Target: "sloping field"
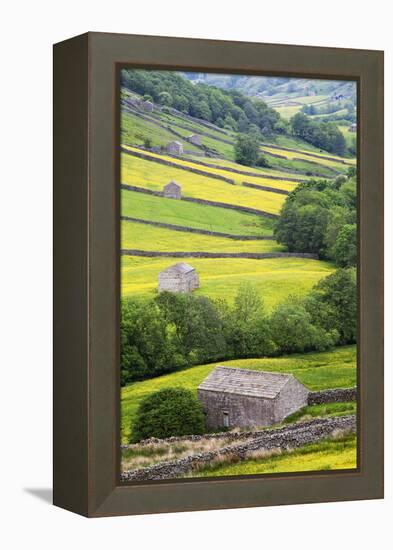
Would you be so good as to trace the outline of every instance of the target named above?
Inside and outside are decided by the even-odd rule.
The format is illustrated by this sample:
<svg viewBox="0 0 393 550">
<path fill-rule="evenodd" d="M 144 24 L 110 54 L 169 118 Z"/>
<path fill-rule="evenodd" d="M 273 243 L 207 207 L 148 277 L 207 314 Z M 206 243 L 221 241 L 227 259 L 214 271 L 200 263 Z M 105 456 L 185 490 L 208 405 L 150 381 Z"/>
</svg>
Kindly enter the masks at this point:
<svg viewBox="0 0 393 550">
<path fill-rule="evenodd" d="M 296 173 L 292 174 L 287 171 L 283 171 L 266 168 L 262 168 L 254 166 L 251 167 L 239 164 L 230 160 L 222 158 L 202 158 L 203 162 L 222 166 L 223 169 L 227 169 L 228 177 L 232 168 L 242 172 L 253 172 L 267 179 L 271 176 L 296 185 L 297 182 L 309 179 L 311 177 L 305 175 Z M 191 155 L 186 158 L 192 160 L 198 160 L 198 158 Z M 297 181 L 292 181 L 293 177 Z"/>
<path fill-rule="evenodd" d="M 141 223 L 121 221 L 121 243 L 122 249 L 137 249 L 147 251 L 156 251 L 167 252 L 181 251 L 232 252 L 258 252 L 262 253 L 267 252 L 280 252 L 285 251 L 285 248 L 274 241 L 270 240 L 259 240 L 235 241 L 231 239 L 220 237 L 190 233 L 152 226 Z"/>
<path fill-rule="evenodd" d="M 305 295 L 320 279 L 329 275 L 334 271 L 334 267 L 329 263 L 324 261 L 299 258 L 282 258 L 257 260 L 240 258 L 222 258 L 218 259 L 204 258 L 192 258 L 187 260 L 198 272 L 202 287 L 193 293 L 207 296 L 213 299 L 222 298 L 232 301 L 237 294 L 240 283 L 246 280 L 256 285 L 267 308 L 270 309 L 290 295 Z M 124 256 L 121 259 L 121 292 L 123 297 L 144 295 L 152 296 L 157 292 L 158 278 L 159 272 L 180 261 L 178 258 L 152 258 Z"/>
<path fill-rule="evenodd" d="M 236 235 L 257 236 L 272 236 L 273 221 L 269 218 L 206 205 L 202 205 L 129 191 L 121 190 L 121 207 L 123 215 L 152 221 L 184 226 L 199 229 Z"/>
<path fill-rule="evenodd" d="M 123 143 L 131 143 L 135 145 L 144 145 L 144 138 L 149 138 L 153 146 L 166 146 L 169 142 L 177 139 L 176 136 L 169 131 L 145 119 L 133 114 L 123 112 L 121 118 L 121 139 Z M 188 143 L 186 148 L 195 151 L 200 150 L 192 144 Z"/>
<path fill-rule="evenodd" d="M 186 158 L 177 158 L 166 155 L 159 154 L 148 151 L 142 151 L 137 148 L 129 146 L 122 147 L 127 151 L 134 152 L 137 154 L 141 153 L 146 156 L 151 158 L 153 163 L 155 159 L 159 160 L 162 159 L 184 168 L 196 169 L 206 172 L 206 174 L 212 174 L 222 176 L 233 180 L 235 183 L 240 184 L 244 181 L 246 181 L 279 189 L 290 191 L 296 187 L 296 182 L 288 180 L 273 180 L 263 177 L 263 173 L 257 177 L 239 174 L 225 169 L 225 165 L 221 168 L 217 168 L 195 162 Z M 253 173 L 259 171 L 252 168 L 243 166 L 243 171 Z M 239 165 L 231 162 L 232 167 L 239 171 Z M 210 164 L 216 164 L 216 159 L 210 159 Z M 209 159 L 204 159 L 202 162 L 209 164 Z"/>
<path fill-rule="evenodd" d="M 127 184 L 156 191 L 161 191 L 164 185 L 173 179 L 182 186 L 182 195 L 195 198 L 251 208 L 274 214 L 278 214 L 285 200 L 285 196 L 270 192 L 262 191 L 231 184 L 170 166 L 166 166 L 142 159 L 130 156 L 123 153 L 121 163 L 121 183 Z"/>
<path fill-rule="evenodd" d="M 217 364 L 254 370 L 284 373 L 292 373 L 301 382 L 313 391 L 331 388 L 352 387 L 356 385 L 356 346 L 346 346 L 337 348 L 329 352 L 317 353 L 298 354 L 276 358 L 269 358 L 234 360 L 199 366 L 144 381 L 131 384 L 121 389 L 121 406 L 122 442 L 127 444 L 131 430 L 131 425 L 140 401 L 153 392 L 166 388 L 179 387 L 188 389 L 196 393 L 197 387 L 214 368 Z"/>
<path fill-rule="evenodd" d="M 345 171 L 346 169 L 345 165 L 340 161 L 345 160 L 346 163 L 347 161 L 346 159 L 341 159 L 337 157 L 338 161 L 336 162 L 328 159 L 322 156 L 316 157 L 308 155 L 306 152 L 296 151 L 289 151 L 285 149 L 280 149 L 263 146 L 260 148 L 264 151 L 275 154 L 279 154 L 285 157 L 290 160 L 297 159 L 303 160 L 307 162 L 317 163 L 322 166 L 333 168 L 334 170 Z M 350 158 L 347 163 L 351 163 Z"/>
</svg>

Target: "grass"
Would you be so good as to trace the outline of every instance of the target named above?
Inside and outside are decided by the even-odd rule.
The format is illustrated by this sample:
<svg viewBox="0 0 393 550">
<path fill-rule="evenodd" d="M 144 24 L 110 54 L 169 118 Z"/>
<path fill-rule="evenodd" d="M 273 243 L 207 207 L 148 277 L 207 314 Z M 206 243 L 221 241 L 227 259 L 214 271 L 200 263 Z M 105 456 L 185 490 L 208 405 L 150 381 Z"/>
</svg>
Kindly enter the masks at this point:
<svg viewBox="0 0 393 550">
<path fill-rule="evenodd" d="M 144 153 L 153 159 L 163 159 L 168 160 L 179 166 L 193 168 L 200 170 L 202 170 L 208 174 L 220 175 L 229 178 L 239 185 L 244 181 L 245 181 L 284 190 L 290 191 L 296 187 L 296 182 L 285 180 L 272 180 L 268 178 L 250 176 L 234 173 L 225 169 L 225 165 L 220 169 L 202 165 L 192 162 L 192 159 L 188 159 L 185 157 L 179 158 L 175 158 L 147 151 Z M 242 166 L 243 170 L 248 171 L 258 171 L 252 168 Z M 129 146 L 125 146 L 125 149 L 132 151 L 137 151 L 139 150 Z M 238 169 L 239 165 L 235 163 L 230 164 Z M 209 162 L 215 163 L 215 159 Z"/>
<path fill-rule="evenodd" d="M 321 163 L 317 159 L 313 159 L 300 153 L 293 153 L 283 150 L 279 150 L 271 148 L 271 153 L 281 155 L 286 158 L 279 158 L 268 155 L 268 161 L 272 167 L 279 170 L 283 169 L 291 171 L 295 174 L 298 175 L 302 173 L 316 175 L 313 177 L 335 177 L 337 171 L 345 172 L 346 168 L 344 164 L 337 164 L 337 166 L 327 166 L 325 162 Z M 261 146 L 261 152 L 269 152 L 270 147 Z M 295 160 L 286 156 L 290 154 L 294 157 L 299 158 L 299 160 Z M 306 158 L 301 158 L 303 156 Z"/>
<path fill-rule="evenodd" d="M 203 161 L 208 163 L 222 166 L 223 168 L 230 167 L 234 168 L 243 172 L 249 172 L 258 173 L 262 176 L 266 176 L 266 184 L 271 186 L 279 186 L 281 181 L 275 181 L 268 178 L 268 176 L 276 176 L 280 178 L 282 182 L 296 186 L 297 182 L 290 181 L 286 178 L 295 176 L 299 181 L 311 178 L 302 174 L 290 174 L 286 172 L 269 168 L 263 168 L 255 166 L 248 166 L 239 164 L 231 160 L 220 158 L 204 158 Z M 251 181 L 247 175 L 241 176 L 242 180 Z M 187 157 L 191 160 L 200 158 L 190 155 Z M 259 181 L 260 183 L 263 181 L 259 176 L 255 181 L 255 182 Z M 232 174 L 229 170 L 226 176 L 231 177 Z"/>
<path fill-rule="evenodd" d="M 123 143 L 129 143 L 135 145 L 143 145 L 144 138 L 150 138 L 153 146 L 166 146 L 171 141 L 178 139 L 170 132 L 145 119 L 143 119 L 135 115 L 123 112 L 121 116 L 121 138 Z M 198 151 L 198 148 L 191 144 L 187 144 L 187 149 Z"/>
<path fill-rule="evenodd" d="M 273 221 L 269 218 L 222 208 L 153 196 L 136 192 L 123 190 L 121 196 L 123 215 L 154 221 L 184 226 L 193 228 L 239 235 L 272 236 Z"/>
<path fill-rule="evenodd" d="M 292 105 L 288 106 L 274 106 L 274 108 L 283 118 L 288 119 L 292 118 L 294 115 L 300 111 L 302 106 L 300 105 Z"/>
<path fill-rule="evenodd" d="M 307 406 L 286 418 L 283 423 L 287 424 L 295 422 L 303 422 L 317 417 L 338 416 L 352 414 L 356 413 L 357 406 L 355 401 L 350 402 L 344 402 L 323 404 Z"/>
<path fill-rule="evenodd" d="M 356 436 L 352 434 L 340 439 L 329 439 L 289 451 L 270 456 L 259 458 L 253 458 L 232 464 L 219 463 L 208 465 L 193 472 L 188 477 L 230 476 L 298 472 L 331 470 L 356 468 L 357 460 L 357 453 Z"/>
<path fill-rule="evenodd" d="M 206 200 L 217 201 L 228 204 L 249 207 L 275 214 L 279 213 L 285 199 L 285 195 L 229 184 L 206 176 L 199 175 L 176 168 L 163 165 L 146 160 L 122 154 L 121 169 L 121 182 L 135 186 L 148 188 L 159 192 L 172 179 L 176 180 L 182 187 L 182 195 Z"/>
<path fill-rule="evenodd" d="M 300 354 L 273 358 L 248 359 L 219 362 L 220 365 L 224 365 L 255 370 L 286 373 L 290 373 L 294 375 L 311 390 L 320 390 L 339 387 L 352 387 L 356 385 L 356 346 L 346 346 L 337 348 L 329 352 Z M 196 393 L 198 386 L 218 363 L 196 366 L 189 369 L 128 385 L 121 390 L 121 416 L 122 444 L 128 443 L 131 432 L 131 425 L 134 420 L 136 412 L 140 402 L 151 393 L 165 388 L 176 387 L 188 389 Z"/>
<path fill-rule="evenodd" d="M 333 168 L 335 170 L 345 171 L 346 167 L 342 163 L 333 161 L 328 159 L 321 155 L 320 155 L 318 159 L 314 157 L 310 157 L 307 153 L 302 153 L 299 149 L 295 152 L 289 151 L 263 146 L 262 150 L 276 154 L 284 155 L 287 159 L 292 160 L 295 158 L 302 160 L 306 162 L 318 162 L 318 166 L 313 164 L 314 168 L 310 168 L 314 171 L 323 167 Z M 340 156 L 336 158 L 340 161 Z"/>
<path fill-rule="evenodd" d="M 199 453 L 215 451 L 232 443 L 230 439 L 224 438 L 222 439 L 214 439 L 195 441 L 183 441 L 175 443 L 162 442 L 143 445 L 134 444 L 126 449 L 122 450 L 122 471 L 143 468 L 161 462 L 179 459 L 186 456 Z"/>
<path fill-rule="evenodd" d="M 276 304 L 292 294 L 303 296 L 322 278 L 327 276 L 335 271 L 333 265 L 325 261 L 297 258 L 284 258 L 256 260 L 240 258 L 193 258 L 188 260 L 196 269 L 199 275 L 201 283 L 201 288 L 195 291 L 195 294 L 205 295 L 213 299 L 224 298 L 232 302 L 242 281 L 246 280 L 254 283 L 261 295 L 267 308 L 271 309 Z M 157 291 L 158 273 L 171 265 L 181 260 L 177 258 L 151 258 L 123 256 L 121 271 L 121 293 L 123 297 L 134 296 L 154 296 Z"/>
<path fill-rule="evenodd" d="M 270 142 L 275 145 L 290 148 L 296 149 L 300 151 L 305 151 L 319 153 L 322 151 L 313 145 L 298 138 L 294 136 L 282 135 L 273 136 L 270 141 L 267 137 L 263 141 L 267 143 Z"/>
<path fill-rule="evenodd" d="M 148 225 L 135 222 L 121 221 L 121 248 L 131 249 L 152 250 L 169 252 L 180 251 L 232 252 L 280 252 L 285 251 L 285 247 L 279 244 L 275 241 L 265 240 L 236 241 L 223 237 L 219 237 L 172 230 Z"/>
</svg>

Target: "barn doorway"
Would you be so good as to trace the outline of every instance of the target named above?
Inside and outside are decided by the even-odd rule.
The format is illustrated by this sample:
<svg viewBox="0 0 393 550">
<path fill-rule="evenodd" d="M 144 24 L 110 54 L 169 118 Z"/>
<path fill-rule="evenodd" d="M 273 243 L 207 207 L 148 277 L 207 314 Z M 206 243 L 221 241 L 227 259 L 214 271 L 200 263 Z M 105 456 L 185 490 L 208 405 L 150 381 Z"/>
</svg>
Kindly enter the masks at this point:
<svg viewBox="0 0 393 550">
<path fill-rule="evenodd" d="M 228 411 L 223 411 L 223 426 L 226 428 L 230 427 L 229 426 L 229 415 Z"/>
</svg>

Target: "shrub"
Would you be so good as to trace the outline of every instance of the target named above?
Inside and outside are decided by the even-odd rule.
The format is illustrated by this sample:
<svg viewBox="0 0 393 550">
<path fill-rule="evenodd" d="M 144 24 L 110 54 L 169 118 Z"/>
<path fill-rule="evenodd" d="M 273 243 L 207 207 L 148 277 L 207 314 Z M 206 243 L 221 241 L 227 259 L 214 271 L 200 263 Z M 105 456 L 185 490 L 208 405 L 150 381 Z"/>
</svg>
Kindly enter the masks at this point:
<svg viewBox="0 0 393 550">
<path fill-rule="evenodd" d="M 255 134 L 238 134 L 236 140 L 234 148 L 235 154 L 235 160 L 240 164 L 250 166 L 255 165 L 258 159 L 259 142 Z"/>
<path fill-rule="evenodd" d="M 280 353 L 291 353 L 302 352 L 312 350 L 323 351 L 331 348 L 334 344 L 334 336 L 326 331 L 323 327 L 314 325 L 310 314 L 307 310 L 303 301 L 294 297 L 290 296 L 287 300 L 281 303 L 275 308 L 270 320 L 272 337 Z"/>
<path fill-rule="evenodd" d="M 266 156 L 267 155 L 262 154 L 260 155 L 259 155 L 256 165 L 259 167 L 263 167 L 270 168 L 271 166 L 271 165 Z"/>
<path fill-rule="evenodd" d="M 135 442 L 152 437 L 163 438 L 194 434 L 201 434 L 205 432 L 204 419 L 204 415 L 201 404 L 191 391 L 180 388 L 167 388 L 154 393 L 145 398 L 141 403 L 137 412 L 135 423 L 133 425 L 133 433 L 131 442 Z"/>
</svg>

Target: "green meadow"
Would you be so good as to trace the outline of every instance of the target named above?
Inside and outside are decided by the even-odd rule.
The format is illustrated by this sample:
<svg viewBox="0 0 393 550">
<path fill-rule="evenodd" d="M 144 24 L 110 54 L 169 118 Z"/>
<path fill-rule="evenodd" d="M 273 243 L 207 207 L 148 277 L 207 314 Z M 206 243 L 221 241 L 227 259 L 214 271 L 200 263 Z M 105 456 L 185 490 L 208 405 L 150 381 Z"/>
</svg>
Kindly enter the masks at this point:
<svg viewBox="0 0 393 550">
<path fill-rule="evenodd" d="M 217 168 L 203 165 L 193 162 L 193 159 L 178 157 L 175 158 L 164 155 L 146 151 L 144 154 L 154 159 L 164 159 L 182 167 L 194 169 L 203 170 L 207 175 L 211 174 L 216 175 L 223 176 L 232 180 L 236 183 L 240 184 L 245 181 L 282 190 L 290 191 L 296 187 L 297 183 L 285 179 L 285 175 L 281 180 L 272 180 L 268 178 L 264 178 L 261 171 L 261 175 L 256 177 L 232 172 L 226 169 L 228 165 L 221 168 Z M 238 170 L 240 166 L 244 170 L 249 171 L 258 172 L 252 168 L 239 165 L 234 162 L 230 164 Z M 137 152 L 139 150 L 125 145 L 126 150 Z M 216 158 L 212 163 L 216 164 Z"/>
<path fill-rule="evenodd" d="M 235 235 L 264 236 L 272 236 L 273 220 L 270 218 L 228 209 L 159 197 L 132 191 L 121 190 L 121 202 L 122 214 L 131 217 L 194 228 Z M 139 243 L 135 242 L 134 248 Z"/>
<path fill-rule="evenodd" d="M 299 258 L 279 258 L 258 260 L 239 258 L 187 258 L 183 260 L 190 263 L 198 272 L 202 287 L 194 292 L 197 294 L 205 295 L 213 299 L 224 298 L 232 302 L 238 291 L 240 283 L 246 280 L 252 282 L 260 293 L 266 307 L 270 310 L 278 303 L 291 295 L 304 296 L 322 278 L 334 272 L 335 269 L 332 264 L 323 261 Z M 182 260 L 178 258 L 165 257 L 161 258 L 150 258 L 130 256 L 121 256 L 121 293 L 123 298 L 134 296 L 153 296 L 157 293 L 158 274 L 168 267 Z M 135 239 L 135 248 L 139 245 Z"/>
<path fill-rule="evenodd" d="M 138 249 L 147 251 L 156 250 L 164 252 L 185 251 L 197 251 L 233 253 L 240 252 L 256 252 L 261 253 L 286 251 L 284 247 L 271 240 L 257 240 L 237 241 L 228 238 L 198 234 L 162 228 L 136 222 L 121 221 L 121 236 L 122 248 L 129 249 L 137 247 Z"/>
<path fill-rule="evenodd" d="M 123 153 L 121 165 L 121 182 L 127 184 L 139 187 L 144 187 L 156 191 L 161 191 L 164 185 L 173 179 L 182 186 L 182 195 L 206 200 L 219 202 L 252 208 L 274 214 L 278 214 L 285 200 L 285 195 L 250 188 L 237 185 L 232 185 L 223 181 L 200 175 L 170 166 L 162 165 L 151 161 L 138 158 Z"/>
<path fill-rule="evenodd" d="M 344 346 L 329 352 L 298 354 L 273 358 L 245 359 L 228 361 L 198 366 L 152 379 L 134 383 L 121 389 L 121 407 L 122 413 L 121 418 L 122 444 L 127 443 L 131 433 L 133 420 L 139 404 L 149 394 L 164 388 L 180 387 L 188 389 L 196 393 L 198 386 L 217 364 L 254 370 L 292 374 L 309 389 L 315 391 L 331 388 L 352 387 L 356 385 L 356 346 Z"/>
</svg>

